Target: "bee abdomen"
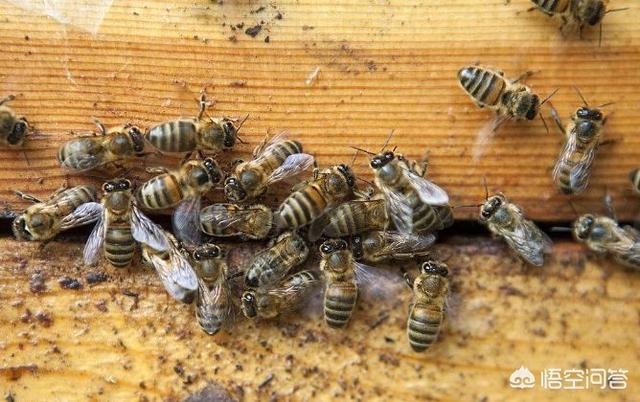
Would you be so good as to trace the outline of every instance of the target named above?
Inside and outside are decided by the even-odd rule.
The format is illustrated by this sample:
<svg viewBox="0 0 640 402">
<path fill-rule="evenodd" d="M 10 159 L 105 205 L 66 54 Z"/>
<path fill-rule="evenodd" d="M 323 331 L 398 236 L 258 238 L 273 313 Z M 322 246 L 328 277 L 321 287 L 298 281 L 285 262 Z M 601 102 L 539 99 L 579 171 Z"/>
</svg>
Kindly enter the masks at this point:
<svg viewBox="0 0 640 402">
<path fill-rule="evenodd" d="M 325 292 L 324 307 L 324 314 L 326 323 L 330 326 L 336 328 L 340 328 L 346 326 L 352 315 L 356 302 L 358 294 L 357 287 L 352 283 L 344 282 L 346 283 L 332 283 L 328 285 Z"/>
<path fill-rule="evenodd" d="M 296 228 L 306 225 L 323 213 L 327 203 L 321 192 L 316 185 L 310 185 L 302 190 L 294 193 L 285 200 L 277 212 L 280 227 Z"/>
<path fill-rule="evenodd" d="M 420 352 L 426 350 L 434 343 L 438 336 L 443 319 L 442 311 L 438 311 L 423 304 L 413 305 L 407 322 L 407 333 L 410 345 L 415 351 Z"/>
<path fill-rule="evenodd" d="M 151 128 L 145 135 L 146 139 L 154 146 L 159 149 L 166 152 L 184 152 L 193 151 L 197 146 L 197 135 L 195 122 L 190 119 L 180 119 L 163 123 Z"/>
<path fill-rule="evenodd" d="M 132 235 L 130 228 L 119 227 L 113 228 L 108 226 L 105 238 L 104 245 L 105 258 L 115 267 L 127 267 L 132 261 L 135 249 L 135 241 Z"/>
<path fill-rule="evenodd" d="M 87 138 L 78 138 L 64 143 L 59 149 L 57 154 L 58 162 L 64 167 L 76 170 L 86 170 L 94 168 L 103 163 L 105 150 L 100 142 Z"/>
<path fill-rule="evenodd" d="M 531 0 L 536 6 L 544 12 L 551 15 L 558 13 L 562 13 L 566 11 L 569 5 L 569 0 Z"/>
<path fill-rule="evenodd" d="M 458 78 L 461 85 L 470 96 L 479 103 L 484 105 L 493 106 L 497 105 L 501 97 L 505 87 L 505 82 L 503 77 L 490 70 L 478 67 L 465 67 L 458 72 Z"/>
<path fill-rule="evenodd" d="M 183 196 L 180 186 L 175 176 L 171 174 L 163 174 L 155 177 L 144 183 L 140 189 L 139 198 L 146 209 L 161 209 L 168 208 L 177 204 L 182 200 Z"/>
</svg>

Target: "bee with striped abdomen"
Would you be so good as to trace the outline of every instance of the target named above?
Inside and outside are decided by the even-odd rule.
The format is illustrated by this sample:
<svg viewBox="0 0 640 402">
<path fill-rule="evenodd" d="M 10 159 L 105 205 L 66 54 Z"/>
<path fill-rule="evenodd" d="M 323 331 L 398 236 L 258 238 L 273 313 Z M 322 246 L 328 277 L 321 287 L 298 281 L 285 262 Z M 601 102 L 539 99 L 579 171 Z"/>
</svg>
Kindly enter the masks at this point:
<svg viewBox="0 0 640 402">
<path fill-rule="evenodd" d="M 239 160 L 231 175 L 225 181 L 225 197 L 232 202 L 246 202 L 254 199 L 264 194 L 268 187 L 275 183 L 299 174 L 313 165 L 314 157 L 303 152 L 302 144 L 294 140 L 287 140 L 282 133 L 269 140 L 265 139 L 261 144 L 256 147 L 253 153 L 253 159 L 245 162 Z"/>
<path fill-rule="evenodd" d="M 586 244 L 588 248 L 600 254 L 611 254 L 618 263 L 636 270 L 640 270 L 640 232 L 630 226 L 621 227 L 615 219 L 607 216 L 601 216 L 590 214 L 586 214 L 579 217 L 573 224 L 573 234 L 576 240 Z"/>
<path fill-rule="evenodd" d="M 167 209 L 178 205 L 173 214 L 173 225 L 174 231 L 180 240 L 189 242 L 191 244 L 199 244 L 200 233 L 198 224 L 201 201 L 201 197 L 215 186 L 221 182 L 224 174 L 214 159 L 209 158 L 202 160 L 190 160 L 183 163 L 178 171 L 170 171 L 164 168 L 157 168 L 149 171 L 162 173 L 142 184 L 137 193 L 137 198 L 140 205 L 149 210 Z"/>
<path fill-rule="evenodd" d="M 371 263 L 375 263 L 392 259 L 414 259 L 428 255 L 432 246 L 435 242 L 436 238 L 433 234 L 418 235 L 407 233 L 388 231 L 371 231 L 351 237 L 351 249 L 355 259 L 365 261 Z"/>
<path fill-rule="evenodd" d="M 375 183 L 384 195 L 387 207 L 388 214 L 398 231 L 405 233 L 422 234 L 443 229 L 453 224 L 453 214 L 449 202 L 448 194 L 440 187 L 424 178 L 428 167 L 425 160 L 420 168 L 415 161 L 409 161 L 401 155 L 396 155 L 390 151 L 386 151 L 374 156 L 369 163 L 375 174 Z"/>
<path fill-rule="evenodd" d="M 25 117 L 17 115 L 12 109 L 5 105 L 7 103 L 15 99 L 15 95 L 8 95 L 0 100 L 0 145 L 13 148 L 21 147 L 24 143 L 26 137 L 29 130 L 29 126 Z"/>
<path fill-rule="evenodd" d="M 358 285 L 356 279 L 356 264 L 351 252 L 348 248 L 346 241 L 339 239 L 332 239 L 324 242 L 320 247 L 321 258 L 320 265 L 320 269 L 324 275 L 326 285 L 324 299 L 324 313 L 325 321 L 330 327 L 339 328 L 345 327 L 348 323 L 354 311 L 358 295 Z"/>
<path fill-rule="evenodd" d="M 136 241 L 144 244 L 159 252 L 170 250 L 172 247 L 164 231 L 150 220 L 138 209 L 131 187 L 131 181 L 124 179 L 118 179 L 104 183 L 102 188 L 104 193 L 101 203 L 88 203 L 84 205 L 87 212 L 95 213 L 97 211 L 101 213 L 101 217 L 96 224 L 85 246 L 83 254 L 85 265 L 92 265 L 96 264 L 101 254 L 114 266 L 119 268 L 128 266 L 132 261 L 136 246 Z"/>
<path fill-rule="evenodd" d="M 302 237 L 294 232 L 286 232 L 281 235 L 265 249 L 257 253 L 250 262 L 245 274 L 245 286 L 253 288 L 271 286 L 275 284 L 285 277 L 291 269 L 301 264 L 307 259 L 309 252 L 308 246 Z"/>
<path fill-rule="evenodd" d="M 63 168 L 73 171 L 84 171 L 98 168 L 107 164 L 116 164 L 121 161 L 146 156 L 144 151 L 145 145 L 144 138 L 139 128 L 128 124 L 107 129 L 97 120 L 95 121 L 100 135 L 93 135 L 76 138 L 66 142 L 59 148 L 57 156 L 58 161 Z"/>
<path fill-rule="evenodd" d="M 413 299 L 410 306 L 407 324 L 407 336 L 412 349 L 417 352 L 425 351 L 436 341 L 444 319 L 446 299 L 449 288 L 447 276 L 449 271 L 444 263 L 433 261 L 427 261 L 422 264 L 420 275 L 413 281 L 406 275 L 407 282 L 413 291 Z"/>
<path fill-rule="evenodd" d="M 228 118 L 212 118 L 204 116 L 207 105 L 206 97 L 203 92 L 199 103 L 200 109 L 196 118 L 181 118 L 164 122 L 150 128 L 145 134 L 145 138 L 155 147 L 161 151 L 173 153 L 190 152 L 198 150 L 208 152 L 218 152 L 224 150 L 231 149 L 235 144 L 239 130 L 243 122 L 236 126 L 236 122 Z"/>
<path fill-rule="evenodd" d="M 321 216 L 312 222 L 309 231 L 309 240 L 315 241 L 323 236 L 333 238 L 351 236 L 368 231 L 383 230 L 387 228 L 389 223 L 384 197 L 380 194 L 370 198 L 360 198 L 355 200 L 344 202 Z"/>
<path fill-rule="evenodd" d="M 285 199 L 279 207 L 274 216 L 276 220 L 277 227 L 281 229 L 286 228 L 292 230 L 308 224 L 352 195 L 356 187 L 355 176 L 349 166 L 341 164 L 319 171 L 314 169 L 314 176 L 312 180 L 305 182 L 294 188 L 294 192 Z"/>
<path fill-rule="evenodd" d="M 191 258 L 199 273 L 198 282 L 198 292 L 195 309 L 197 321 L 204 332 L 210 335 L 214 335 L 227 325 L 232 317 L 234 305 L 232 299 L 229 272 L 226 260 L 226 251 L 214 244 L 206 244 L 197 247 L 191 254 Z"/>
<path fill-rule="evenodd" d="M 142 243 L 142 257 L 145 262 L 153 267 L 161 280 L 167 292 L 175 299 L 186 304 L 190 304 L 194 300 L 198 286 L 198 278 L 191 264 L 180 248 L 180 246 L 174 236 L 164 231 L 169 248 L 165 250 L 157 250 L 146 244 Z"/>
<path fill-rule="evenodd" d="M 495 236 L 503 238 L 511 248 L 513 250 L 528 263 L 538 266 L 542 266 L 544 262 L 544 254 L 549 251 L 552 246 L 552 240 L 532 222 L 524 217 L 523 212 L 518 206 L 508 201 L 506 197 L 499 193 L 487 198 L 480 208 L 480 222 L 486 225 L 487 227 Z"/>
<path fill-rule="evenodd" d="M 90 185 L 83 185 L 68 189 L 63 188 L 54 193 L 49 199 L 42 201 L 32 196 L 20 192 L 16 192 L 21 198 L 35 203 L 14 219 L 12 227 L 15 236 L 18 240 L 41 241 L 46 241 L 51 239 L 61 231 L 94 222 L 99 218 L 100 212 L 85 213 L 84 204 L 94 202 L 98 199 L 95 187 Z"/>
<path fill-rule="evenodd" d="M 248 239 L 257 240 L 266 238 L 270 234 L 273 224 L 273 213 L 270 208 L 264 205 L 258 204 L 247 206 L 243 206 L 235 204 L 228 204 L 220 203 L 202 208 L 200 212 L 200 229 L 205 233 L 211 236 L 218 237 L 230 237 L 237 236 Z"/>
<path fill-rule="evenodd" d="M 242 296 L 242 311 L 247 318 L 253 318 L 258 317 L 267 319 L 275 317 L 283 312 L 297 309 L 307 296 L 312 289 L 321 283 L 320 277 L 314 271 L 301 271 L 291 275 L 276 286 L 245 291 Z"/>
<path fill-rule="evenodd" d="M 593 162 L 597 153 L 606 119 L 598 108 L 590 108 L 586 101 L 578 91 L 585 105 L 577 109 L 567 126 L 563 127 L 556 112 L 552 109 L 552 116 L 565 137 L 565 143 L 560 153 L 553 171 L 554 184 L 565 194 L 578 194 L 585 190 L 588 185 L 591 174 Z"/>
</svg>

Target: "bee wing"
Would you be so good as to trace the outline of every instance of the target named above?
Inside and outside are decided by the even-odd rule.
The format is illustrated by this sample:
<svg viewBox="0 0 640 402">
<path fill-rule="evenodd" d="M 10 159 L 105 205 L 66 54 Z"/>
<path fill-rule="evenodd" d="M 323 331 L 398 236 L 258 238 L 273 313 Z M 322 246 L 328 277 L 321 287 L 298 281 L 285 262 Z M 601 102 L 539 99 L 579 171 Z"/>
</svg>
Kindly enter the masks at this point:
<svg viewBox="0 0 640 402">
<path fill-rule="evenodd" d="M 215 204 L 207 208 L 206 212 L 201 213 L 200 217 L 201 221 L 211 222 L 220 229 L 227 229 L 235 225 L 246 222 L 251 216 L 253 212 L 250 209 L 238 210 L 231 215 L 225 206 L 225 204 Z"/>
<path fill-rule="evenodd" d="M 314 156 L 304 153 L 300 153 L 298 154 L 293 154 L 288 156 L 280 167 L 276 168 L 267 179 L 266 184 L 270 185 L 274 183 L 299 174 L 311 167 L 314 162 Z"/>
<path fill-rule="evenodd" d="M 98 217 L 98 220 L 93 229 L 85 245 L 83 252 L 83 257 L 85 265 L 91 266 L 96 264 L 101 254 L 106 233 L 106 229 L 104 213 Z"/>
<path fill-rule="evenodd" d="M 423 254 L 435 243 L 436 236 L 432 234 L 416 235 L 416 234 L 393 232 L 386 232 L 387 241 L 385 247 L 381 250 L 380 254 L 388 255 L 392 256 L 396 255 L 400 256 L 410 254 L 414 254 L 418 255 Z"/>
<path fill-rule="evenodd" d="M 434 183 L 408 170 L 405 170 L 406 177 L 412 186 L 416 191 L 423 202 L 430 205 L 445 205 L 449 203 L 449 197 L 445 190 Z"/>
<path fill-rule="evenodd" d="M 377 268 L 354 261 L 354 270 L 358 286 L 358 290 L 362 292 L 365 297 L 374 299 L 387 300 L 394 298 L 406 287 L 404 280 L 401 276 L 390 271 Z"/>
<path fill-rule="evenodd" d="M 493 118 L 486 122 L 483 126 L 478 132 L 472 150 L 472 158 L 473 162 L 478 162 L 483 155 L 486 147 L 493 139 L 495 135 L 495 128 L 504 122 L 505 118 L 496 116 Z"/>
<path fill-rule="evenodd" d="M 64 217 L 61 222 L 61 229 L 66 230 L 75 227 L 88 224 L 97 221 L 101 217 L 103 210 L 102 204 L 95 202 L 87 202 L 79 206 L 70 214 Z"/>
<path fill-rule="evenodd" d="M 131 223 L 132 234 L 135 240 L 139 242 L 147 245 L 156 250 L 166 251 L 170 248 L 169 242 L 162 228 L 155 224 L 147 217 L 135 206 L 132 206 Z"/>
<path fill-rule="evenodd" d="M 200 245 L 200 239 L 199 212 L 201 208 L 201 196 L 184 199 L 177 207 L 172 216 L 172 224 L 176 237 L 187 244 L 192 245 Z"/>
<path fill-rule="evenodd" d="M 233 305 L 231 301 L 231 294 L 226 277 L 222 276 L 216 282 L 210 291 L 208 287 L 202 280 L 198 280 L 198 293 L 196 303 L 196 317 L 200 326 L 207 334 L 211 335 L 215 334 L 230 321 L 233 315 Z"/>
<path fill-rule="evenodd" d="M 571 187 L 576 189 L 576 192 L 580 192 L 584 190 L 588 184 L 588 180 L 591 174 L 591 169 L 596 153 L 597 148 L 594 144 L 589 147 L 585 153 L 581 152 L 581 159 L 575 163 L 570 173 L 569 178 Z M 563 148 L 557 161 L 553 171 L 553 179 L 557 182 L 563 164 L 559 162 L 563 161 L 562 160 L 571 158 L 577 151 L 578 153 L 576 135 L 568 135 L 568 139 Z"/>
<path fill-rule="evenodd" d="M 544 261 L 544 253 L 550 251 L 552 246 L 552 242 L 548 236 L 543 232 L 531 221 L 524 218 L 520 217 L 513 231 L 504 231 L 501 233 L 508 244 L 513 249 L 523 258 L 528 262 L 537 266 L 541 266 Z"/>
<path fill-rule="evenodd" d="M 287 131 L 281 131 L 267 140 L 267 141 L 258 147 L 254 151 L 254 159 L 265 153 L 278 143 L 288 140 Z"/>
<path fill-rule="evenodd" d="M 72 154 L 73 158 L 67 158 L 60 162 L 62 168 L 68 171 L 78 172 L 82 172 L 90 170 L 95 168 L 103 164 L 102 157 L 98 157 L 95 155 L 85 154 L 80 156 Z"/>
<path fill-rule="evenodd" d="M 413 210 L 407 202 L 406 197 L 392 189 L 385 189 L 384 193 L 387 206 L 388 214 L 398 231 L 405 233 L 411 233 L 413 224 Z"/>
<path fill-rule="evenodd" d="M 191 301 L 194 293 L 198 287 L 198 282 L 196 274 L 191 265 L 183 255 L 175 248 L 171 247 L 168 258 L 154 251 L 149 254 L 149 261 L 157 273 L 167 292 L 176 300 L 187 303 Z"/>
</svg>

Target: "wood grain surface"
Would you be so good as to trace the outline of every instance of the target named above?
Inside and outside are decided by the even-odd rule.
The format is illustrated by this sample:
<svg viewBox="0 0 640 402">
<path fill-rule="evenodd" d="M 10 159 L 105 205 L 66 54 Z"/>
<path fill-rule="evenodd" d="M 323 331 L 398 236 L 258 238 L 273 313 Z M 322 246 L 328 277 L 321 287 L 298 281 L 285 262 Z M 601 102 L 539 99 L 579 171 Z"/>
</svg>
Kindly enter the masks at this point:
<svg viewBox="0 0 640 402">
<path fill-rule="evenodd" d="M 0 202 L 15 210 L 27 206 L 10 192 L 16 188 L 43 196 L 58 188 L 65 178 L 54 157 L 57 147 L 76 133 L 92 129 L 92 115 L 110 125 L 132 122 L 142 126 L 196 112 L 198 92 L 204 87 L 215 101 L 212 115 L 250 116 L 241 134 L 246 143 L 224 159 L 244 158 L 265 133 L 287 130 L 317 156 L 321 165 L 351 160 L 353 144 L 377 151 L 391 129 L 397 130 L 392 144 L 411 158 L 421 158 L 428 149 L 431 177 L 449 191 L 455 204 L 475 204 L 483 199 L 482 177 L 486 177 L 491 190 L 501 190 L 522 206 L 536 220 L 565 221 L 576 217 L 567 200 L 551 186 L 551 169 L 563 141 L 551 123 L 549 135 L 539 120 L 504 125 L 475 162 L 472 157 L 477 133 L 491 117 L 490 112 L 477 109 L 457 85 L 456 72 L 462 66 L 477 62 L 501 68 L 512 78 L 530 69 L 537 73 L 527 81 L 542 97 L 559 88 L 552 102 L 565 120 L 581 103 L 572 87 L 577 85 L 592 104 L 616 102 L 606 110 L 611 114 L 605 136 L 616 141 L 602 148 L 595 165 L 593 181 L 586 195 L 574 198 L 578 211 L 602 210 L 601 198 L 609 188 L 623 219 L 633 219 L 638 211 L 637 198 L 630 193 L 627 172 L 639 164 L 640 148 L 636 133 L 640 108 L 638 5 L 632 0 L 613 0 L 611 7 L 631 9 L 605 16 L 602 46 L 598 46 L 598 30 L 585 30 L 583 39 L 561 37 L 555 21 L 537 12 L 526 12 L 530 1 L 443 1 L 204 1 L 177 2 L 116 0 L 94 34 L 0 1 L 0 93 L 18 95 L 12 105 L 32 122 L 42 136 L 31 140 L 26 149 L 29 165 L 21 152 L 0 150 Z M 70 5 L 63 11 L 69 21 L 82 20 L 87 11 Z M 357 160 L 356 173 L 371 178 L 365 157 Z M 457 218 L 476 217 L 473 209 L 458 209 Z M 319 74 L 309 86 L 305 81 L 319 66 Z M 72 176 L 71 183 L 93 179 Z M 179 157 L 163 162 L 175 165 Z"/>
<path fill-rule="evenodd" d="M 454 238 L 439 251 L 448 255 L 452 290 L 450 312 L 439 340 L 428 353 L 416 354 L 409 349 L 405 329 L 410 292 L 407 288 L 383 302 L 363 297 L 347 330 L 329 330 L 317 313 L 295 314 L 272 321 L 238 322 L 228 331 L 210 338 L 198 329 L 192 308 L 169 299 L 154 273 L 140 266 L 125 271 L 102 265 L 89 271 L 81 265 L 81 244 L 67 238 L 39 250 L 37 244 L 21 244 L 5 239 L 0 240 L 0 334 L 0 391 L 13 394 L 15 401 L 44 400 L 182 400 L 212 382 L 236 400 L 351 400 L 526 401 L 635 401 L 640 378 L 639 301 L 637 295 L 640 277 L 607 261 L 595 259 L 574 243 L 560 243 L 544 269 L 527 267 L 512 257 L 503 244 L 478 238 Z M 598 390 L 564 391 L 542 390 L 539 373 L 545 369 L 627 368 L 629 388 L 624 391 Z M 511 372 L 523 364 L 537 376 L 536 389 L 516 390 L 507 386 Z M 81 289 L 63 289 L 59 281 L 65 278 L 79 280 Z M 88 274 L 106 273 L 106 282 L 88 284 Z"/>
</svg>

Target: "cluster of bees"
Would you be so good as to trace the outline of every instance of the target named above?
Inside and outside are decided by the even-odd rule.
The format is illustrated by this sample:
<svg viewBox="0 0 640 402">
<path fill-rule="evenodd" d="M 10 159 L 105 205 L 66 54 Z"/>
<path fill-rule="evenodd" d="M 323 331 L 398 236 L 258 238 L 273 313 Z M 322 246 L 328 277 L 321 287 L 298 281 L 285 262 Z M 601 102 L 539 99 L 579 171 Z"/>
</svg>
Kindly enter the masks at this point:
<svg viewBox="0 0 640 402">
<path fill-rule="evenodd" d="M 281 134 L 266 139 L 255 148 L 251 161 L 236 161 L 226 173 L 212 156 L 235 147 L 243 121 L 229 118 L 212 118 L 205 114 L 207 103 L 203 94 L 198 116 L 164 122 L 144 130 L 132 125 L 107 128 L 97 121 L 98 133 L 72 139 L 59 148 L 58 161 L 67 171 L 84 172 L 109 166 L 122 167 L 122 163 L 149 155 L 149 144 L 159 153 L 185 153 L 179 169 L 151 168 L 146 170 L 155 176 L 135 188 L 127 178 L 112 179 L 102 185 L 102 195 L 91 185 L 63 188 L 44 201 L 18 191 L 18 195 L 35 203 L 14 219 L 13 230 L 18 240 L 47 241 L 63 230 L 87 224 L 95 225 L 82 253 L 86 265 L 95 265 L 102 257 L 115 267 L 130 266 L 139 243 L 143 260 L 155 269 L 168 293 L 181 302 L 194 304 L 198 323 L 205 332 L 213 335 L 230 324 L 238 308 L 247 318 L 271 318 L 304 305 L 313 290 L 324 286 L 324 320 L 331 327 L 342 328 L 348 324 L 362 289 L 381 285 L 374 266 L 389 260 L 416 261 L 419 274 L 403 273 L 413 295 L 407 321 L 407 337 L 414 351 L 426 351 L 436 339 L 443 321 L 449 284 L 447 266 L 431 254 L 437 232 L 453 224 L 453 212 L 447 192 L 427 178 L 427 161 L 412 161 L 387 148 L 391 134 L 378 153 L 355 148 L 368 155 L 375 182 L 359 188 L 351 165 L 339 164 L 321 169 L 300 143 Z M 584 105 L 578 108 L 564 127 L 554 110 L 552 114 L 566 141 L 553 172 L 554 183 L 564 194 L 578 194 L 586 189 L 606 119 L 598 107 L 590 107 L 583 97 Z M 470 65 L 458 71 L 459 84 L 479 107 L 496 111 L 495 130 L 504 120 L 535 120 L 545 102 L 519 79 L 507 80 L 501 71 Z M 551 239 L 523 214 L 522 210 L 502 194 L 487 195 L 479 206 L 479 220 L 529 264 L 541 266 L 551 246 Z M 612 254 L 620 263 L 640 269 L 640 233 L 629 227 L 620 227 L 614 218 L 587 214 L 576 219 L 572 230 L 575 237 L 596 252 Z M 585 0 L 533 1 L 540 10 L 560 17 L 564 25 L 597 25 L 606 12 L 602 2 Z M 253 255 L 249 263 L 232 271 L 226 263 L 229 250 L 208 240 L 215 239 L 268 240 L 267 246 Z M 9 146 L 21 146 L 29 129 L 27 121 L 5 106 L 0 106 L 0 141 Z M 311 177 L 298 182 L 275 210 L 259 202 L 271 186 L 296 178 L 313 167 Z M 163 230 L 142 212 L 172 209 L 173 233 Z M 227 202 L 202 206 L 203 195 L 222 187 Z M 299 268 L 310 259 L 315 248 L 319 254 L 318 269 Z M 635 188 L 640 187 L 640 172 L 630 174 Z M 242 276 L 241 292 L 235 281 Z"/>
</svg>

